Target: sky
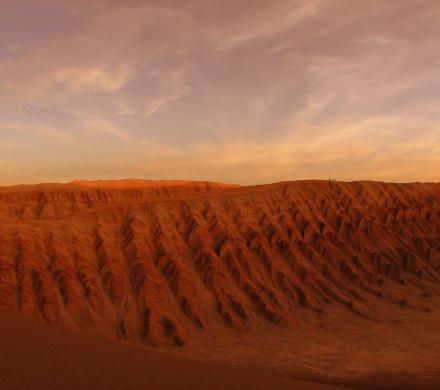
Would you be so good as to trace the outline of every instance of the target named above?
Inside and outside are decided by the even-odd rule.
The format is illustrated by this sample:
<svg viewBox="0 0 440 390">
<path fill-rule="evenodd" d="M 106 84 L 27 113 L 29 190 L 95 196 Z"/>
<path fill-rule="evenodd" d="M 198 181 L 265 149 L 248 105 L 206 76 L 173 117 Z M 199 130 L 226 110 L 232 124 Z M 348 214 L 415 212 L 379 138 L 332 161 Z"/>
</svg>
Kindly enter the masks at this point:
<svg viewBox="0 0 440 390">
<path fill-rule="evenodd" d="M 440 181 L 440 2 L 436 0 L 146 0 L 1 0 L 0 5 L 0 185 L 43 182 L 64 182 L 76 179 L 138 178 L 211 180 L 244 184 L 258 184 L 286 180 L 335 178 L 339 180 Z"/>
</svg>

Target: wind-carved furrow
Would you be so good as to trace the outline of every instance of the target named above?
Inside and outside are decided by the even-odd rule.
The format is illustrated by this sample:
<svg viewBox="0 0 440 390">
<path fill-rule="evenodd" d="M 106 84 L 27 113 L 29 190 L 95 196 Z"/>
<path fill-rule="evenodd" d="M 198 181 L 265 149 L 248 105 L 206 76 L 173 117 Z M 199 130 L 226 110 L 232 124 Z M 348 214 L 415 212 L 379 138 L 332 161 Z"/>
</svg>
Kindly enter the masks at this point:
<svg viewBox="0 0 440 390">
<path fill-rule="evenodd" d="M 41 317 L 49 322 L 57 322 L 59 318 L 59 303 L 50 277 L 41 260 L 41 256 L 40 251 L 34 249 L 33 245 L 29 245 L 24 238 L 19 238 L 16 262 L 18 303 L 17 306 L 20 313 L 27 315 Z"/>
<path fill-rule="evenodd" d="M 17 284 L 15 272 L 14 255 L 14 250 L 8 243 L 8 238 L 4 234 L 0 232 L 0 303 L 0 308 L 12 312 L 16 311 L 16 284 Z"/>
<path fill-rule="evenodd" d="M 104 228 L 98 222 L 93 229 L 94 247 L 97 263 L 97 268 L 102 286 L 103 290 L 110 301 L 114 305 L 120 304 L 124 296 L 125 285 L 120 267 L 117 266 L 114 256 L 111 257 L 108 246 L 110 244 L 110 240 L 104 232 Z M 115 253 L 114 249 L 112 252 Z"/>
<path fill-rule="evenodd" d="M 136 299 L 140 294 L 145 282 L 147 275 L 146 267 L 141 254 L 142 250 L 139 246 L 141 241 L 138 235 L 137 231 L 142 230 L 143 226 L 139 226 L 140 223 L 134 214 L 130 213 L 125 218 L 120 232 L 121 240 L 121 248 L 125 259 L 125 263 L 131 292 Z"/>
<path fill-rule="evenodd" d="M 406 249 L 400 255 L 405 271 L 416 277 L 418 279 L 424 279 L 429 280 L 433 282 L 437 282 L 440 280 L 436 274 L 436 270 L 433 266 L 433 261 L 431 261 L 439 255 L 437 250 L 432 245 L 425 256 L 420 256 L 417 252 L 416 248 L 411 247 L 413 246 L 408 245 Z M 437 253 L 434 254 L 435 250 Z M 440 226 L 439 229 L 440 232 Z"/>
<path fill-rule="evenodd" d="M 337 290 L 330 287 L 323 280 L 317 279 L 316 284 L 321 291 L 329 298 L 329 300 L 343 305 L 355 313 L 363 317 L 368 318 L 368 315 L 363 313 L 362 309 L 357 306 L 353 300 L 343 295 Z"/>
<path fill-rule="evenodd" d="M 214 209 L 208 204 L 205 208 L 203 215 L 205 219 L 205 227 L 210 237 L 213 250 L 216 255 L 220 260 L 224 260 L 224 253 L 231 249 L 236 245 L 242 245 L 243 239 L 237 231 L 233 223 L 232 224 L 224 218 L 220 217 Z M 245 272 L 250 276 L 251 269 L 245 259 L 243 257 L 241 264 Z M 229 262 L 225 262 L 229 271 L 231 266 Z M 232 275 L 233 279 L 236 280 L 236 275 Z"/>
<path fill-rule="evenodd" d="M 246 244 L 240 246 L 238 257 L 245 271 L 251 275 L 253 281 L 262 293 L 271 300 L 273 304 L 282 307 L 274 292 L 276 281 L 273 270 L 273 265 L 277 264 L 277 260 L 269 248 L 269 244 L 265 236 L 256 228 L 258 224 L 254 222 L 250 223 L 243 218 L 242 214 L 238 214 L 235 220 L 237 226 L 242 228 L 237 230 L 240 237 L 240 241 Z M 244 291 L 249 295 L 249 290 Z M 251 299 L 255 304 L 255 301 L 252 297 Z M 254 262 L 258 259 L 258 264 Z"/>
<path fill-rule="evenodd" d="M 37 202 L 35 206 L 34 213 L 36 219 L 40 219 L 48 203 L 47 199 L 47 195 L 44 193 L 40 193 L 38 196 Z"/>
<path fill-rule="evenodd" d="M 197 314 L 195 309 L 193 305 L 188 299 L 187 297 L 183 296 L 180 299 L 180 306 L 182 311 L 192 322 L 198 329 L 200 329 L 204 330 L 205 326 Z"/>
<path fill-rule="evenodd" d="M 231 313 L 226 306 L 224 302 L 219 295 L 215 295 L 216 301 L 216 309 L 219 315 L 220 315 L 227 326 L 232 327 L 233 327 L 238 325 L 234 323 L 232 314 Z"/>
<path fill-rule="evenodd" d="M 227 297 L 229 301 L 230 306 L 233 310 L 238 316 L 245 325 L 248 326 L 249 324 L 249 318 L 246 310 L 244 306 L 240 301 L 236 299 L 231 295 L 227 294 Z"/>
<path fill-rule="evenodd" d="M 145 306 L 142 311 L 141 316 L 141 324 L 139 334 L 143 342 L 147 342 L 151 339 L 150 332 L 150 318 L 151 310 L 150 308 Z"/>
<path fill-rule="evenodd" d="M 249 320 L 241 297 L 245 284 L 250 282 L 249 277 L 249 267 L 243 269 L 242 264 L 239 263 L 233 253 L 234 247 L 232 238 L 228 238 L 224 233 L 227 228 L 226 223 L 219 220 L 214 214 L 210 221 L 211 226 L 209 230 L 213 238 L 217 256 L 226 266 L 235 284 L 230 285 L 228 293 L 224 295 L 223 302 L 217 295 L 217 307 L 218 311 L 223 318 L 226 324 L 230 326 L 248 326 Z M 235 316 L 238 316 L 238 320 L 234 321 Z M 234 294 L 235 300 L 231 294 Z"/>
<path fill-rule="evenodd" d="M 69 211 L 71 215 L 74 215 L 80 211 L 80 206 L 79 208 L 77 197 L 72 193 L 68 193 Z"/>
<path fill-rule="evenodd" d="M 89 209 L 93 207 L 94 203 L 89 193 L 87 192 L 81 192 L 81 196 L 80 194 L 81 200 L 82 202 L 85 207 Z"/>
<path fill-rule="evenodd" d="M 266 214 L 259 224 L 267 239 L 267 244 L 263 248 L 263 253 L 259 253 L 260 257 L 264 259 L 271 259 L 273 265 L 276 269 L 276 275 L 271 278 L 276 277 L 276 284 L 277 290 L 281 290 L 290 302 L 292 298 L 297 299 L 297 295 L 286 283 L 285 276 L 296 269 L 292 266 L 295 262 L 295 257 L 291 249 L 291 245 L 289 239 L 284 230 L 273 223 L 270 217 Z M 281 212 L 280 207 L 278 212 Z M 302 306 L 306 306 L 303 303 Z"/>
<path fill-rule="evenodd" d="M 98 314 L 102 314 L 105 306 L 100 286 L 99 276 L 96 271 L 96 265 L 90 262 L 88 258 L 84 256 L 84 252 L 80 246 L 81 244 L 77 243 L 73 250 L 73 257 L 75 265 L 76 279 L 81 287 L 85 301 L 89 304 L 91 309 Z"/>
<path fill-rule="evenodd" d="M 351 296 L 357 299 L 361 299 L 359 295 L 352 287 L 352 283 L 348 284 L 341 280 L 345 275 L 341 271 L 341 267 L 338 263 L 338 259 L 343 254 L 337 249 L 339 248 L 334 247 L 332 253 L 335 253 L 330 256 L 328 249 L 325 249 L 322 244 L 315 246 L 315 250 L 322 259 L 324 260 L 325 264 L 322 269 L 321 273 L 325 279 L 326 279 L 338 289 Z M 327 246 L 331 246 L 330 242 Z"/>
<path fill-rule="evenodd" d="M 198 330 L 205 330 L 205 324 L 199 309 L 194 304 L 198 299 L 198 293 L 194 286 L 194 282 L 188 269 L 182 266 L 182 262 L 177 260 L 176 257 L 183 259 L 185 255 L 177 245 L 177 235 L 179 234 L 175 229 L 175 223 L 165 229 L 162 224 L 156 213 L 154 211 L 150 213 L 150 222 L 153 233 L 152 239 L 156 250 L 155 263 L 168 285 L 168 287 L 172 293 L 178 306 L 183 313 Z"/>
<path fill-rule="evenodd" d="M 315 311 L 319 312 L 322 309 L 318 308 L 322 301 L 323 293 L 325 297 L 324 301 L 330 298 L 333 301 L 341 303 L 343 299 L 334 299 L 334 296 L 338 296 L 339 294 L 351 296 L 355 299 L 359 299 L 359 294 L 349 288 L 347 292 L 346 289 L 335 277 L 329 267 L 330 262 L 318 262 L 309 260 L 317 258 L 316 252 L 312 251 L 307 251 L 304 253 L 303 262 L 308 266 L 295 266 L 295 274 L 299 277 L 299 281 L 295 284 L 294 289 L 300 297 L 302 306 L 308 307 Z M 325 285 L 325 289 L 320 288 L 316 289 L 316 281 L 318 281 L 318 286 L 321 285 L 322 280 L 326 280 Z M 331 293 L 338 291 L 338 293 L 333 294 Z"/>
<path fill-rule="evenodd" d="M 64 237 L 56 238 L 53 233 L 49 231 L 46 235 L 45 244 L 45 248 L 38 248 L 39 253 L 45 253 L 48 259 L 47 270 L 51 276 L 53 281 L 53 285 L 60 296 L 62 304 L 72 318 L 72 319 L 81 323 L 88 321 L 88 315 L 83 296 L 81 286 L 77 281 L 76 274 L 75 265 L 72 260 L 72 257 L 67 254 L 67 249 L 64 248 L 64 242 L 68 242 Z M 36 282 L 38 285 L 38 275 L 36 275 Z"/>
<path fill-rule="evenodd" d="M 17 233 L 13 239 L 12 244 L 14 248 L 14 269 L 16 284 L 16 307 L 18 311 L 20 311 L 23 303 L 23 296 L 24 278 L 25 266 L 23 257 L 24 253 L 24 245 L 22 240 Z"/>
<path fill-rule="evenodd" d="M 257 310 L 260 310 L 261 305 L 256 305 L 256 303 L 252 293 L 257 289 L 252 280 L 250 274 L 245 272 L 232 245 L 226 246 L 226 245 L 221 249 L 220 257 L 227 267 L 232 277 L 242 293 L 246 296 L 251 305 L 257 306 Z M 228 302 L 231 304 L 231 308 L 235 311 L 243 322 L 247 323 L 248 314 L 246 314 L 246 310 L 241 302 L 237 301 L 238 302 Z M 236 312 L 239 304 L 243 308 L 240 312 Z"/>
<path fill-rule="evenodd" d="M 298 295 L 291 286 L 291 282 L 289 280 L 289 276 L 288 276 L 284 273 L 280 271 L 278 271 L 276 276 L 277 280 L 277 283 L 280 289 L 290 300 L 294 302 L 299 302 Z"/>
<path fill-rule="evenodd" d="M 15 294 L 16 288 L 15 284 L 16 284 L 14 272 L 14 265 L 7 259 L 3 257 L 0 260 L 0 309 L 4 309 L 11 312 L 15 311 L 16 304 L 15 300 L 16 292 Z"/>
<path fill-rule="evenodd" d="M 180 277 L 179 272 L 179 268 L 176 262 L 171 258 L 169 254 L 164 254 L 158 257 L 157 264 L 160 269 L 162 274 L 167 281 L 169 287 L 173 294 L 177 295 L 179 287 L 179 281 Z"/>
<path fill-rule="evenodd" d="M 32 288 L 36 309 L 47 322 L 57 322 L 59 318 L 59 302 L 56 295 L 49 277 L 43 270 L 38 271 L 33 269 L 30 274 L 30 281 Z"/>
<path fill-rule="evenodd" d="M 272 315 L 276 312 L 270 308 L 273 304 L 279 308 L 283 307 L 271 287 L 271 262 L 265 249 L 258 248 L 256 252 L 252 253 L 252 247 L 255 241 L 262 242 L 259 233 L 254 229 L 248 229 L 246 234 L 236 231 L 239 237 L 234 239 L 235 246 L 239 243 L 239 251 L 235 253 L 233 249 L 226 249 L 221 255 L 230 273 L 237 284 L 260 314 L 271 322 L 279 322 L 282 318 Z M 254 262 L 255 257 L 259 258 L 260 263 L 264 264 L 264 271 L 260 270 L 259 274 L 255 274 L 250 270 L 255 270 L 256 263 Z M 235 222 L 241 222 L 242 215 L 237 215 Z M 267 297 L 272 303 L 266 302 Z M 241 315 L 238 316 L 243 319 Z M 266 297 L 265 299 L 262 294 Z"/>
<path fill-rule="evenodd" d="M 270 295 L 270 291 L 261 282 L 258 289 L 248 278 L 244 276 L 242 271 L 234 260 L 232 254 L 227 254 L 223 253 L 223 248 L 219 248 L 220 242 L 215 240 L 215 230 L 219 229 L 222 223 L 216 219 L 215 214 L 211 211 L 211 217 L 205 209 L 205 219 L 208 219 L 207 223 L 210 227 L 205 226 L 200 222 L 192 220 L 192 233 L 197 232 L 194 236 L 196 239 L 196 245 L 201 245 L 201 243 L 210 243 L 210 247 L 215 249 L 220 252 L 219 256 L 215 255 L 213 256 L 216 266 L 212 269 L 219 270 L 217 258 L 221 260 L 221 264 L 225 264 L 228 271 L 232 278 L 240 289 L 249 299 L 251 304 L 254 305 L 258 312 L 271 322 L 277 322 L 281 319 L 269 307 L 269 305 L 258 290 L 265 292 L 276 301 L 275 295 Z M 214 289 L 217 305 L 217 310 L 220 315 L 228 326 L 235 327 L 247 327 L 248 319 L 244 307 L 241 302 L 232 300 L 230 296 L 222 288 L 218 289 L 217 287 L 223 284 L 217 283 Z M 202 251 L 206 254 L 211 248 L 205 246 Z M 204 239 L 203 242 L 200 238 L 204 235 L 208 235 L 210 239 Z M 243 262 L 249 261 L 249 253 L 248 258 L 242 257 Z M 219 280 L 224 280 L 225 274 L 221 271 L 222 278 Z"/>
<path fill-rule="evenodd" d="M 263 297 L 250 283 L 244 283 L 244 289 L 251 300 L 259 312 L 261 314 L 268 320 L 273 323 L 278 323 L 282 321 L 282 316 L 269 306 L 267 302 Z"/>
<path fill-rule="evenodd" d="M 338 291 L 341 294 L 353 299 L 360 301 L 364 300 L 362 296 L 355 290 L 351 287 L 347 287 L 344 282 L 340 280 L 340 276 L 339 272 L 332 269 L 333 268 L 327 267 L 329 268 L 325 268 L 322 274 L 323 278 L 331 283 L 332 287 Z"/>
<path fill-rule="evenodd" d="M 182 206 L 183 217 L 186 222 L 186 229 L 183 237 L 188 244 L 192 251 L 192 259 L 199 274 L 203 282 L 208 289 L 213 289 L 214 278 L 218 279 L 217 281 L 221 283 L 221 279 L 225 278 L 226 276 L 223 271 L 223 266 L 213 251 L 214 246 L 208 233 L 201 225 L 197 218 L 197 214 L 191 210 L 190 206 L 184 203 Z"/>
<path fill-rule="evenodd" d="M 184 342 L 180 336 L 175 324 L 172 320 L 164 316 L 161 321 L 162 326 L 166 337 L 171 340 L 174 345 L 179 347 L 183 346 Z"/>
<path fill-rule="evenodd" d="M 270 321 L 276 323 L 281 321 L 281 316 L 276 315 L 275 310 L 271 309 L 272 304 L 269 304 L 262 294 L 266 291 L 262 283 L 252 281 L 250 274 L 245 272 L 242 267 L 243 262 L 238 261 L 239 254 L 235 253 L 232 245 L 228 246 L 224 245 L 220 254 L 220 258 L 223 260 L 236 283 L 247 297 L 258 313 Z M 221 301 L 219 303 L 219 310 L 227 322 L 232 322 L 232 317 L 225 309 L 226 303 Z M 241 258 L 245 259 L 245 251 L 247 251 L 246 245 L 243 244 L 242 249 L 237 253 L 241 253 Z M 247 314 L 245 318 L 241 313 L 237 313 L 241 320 L 247 323 Z M 237 311 L 237 305 L 233 303 L 229 302 L 232 306 L 233 310 Z M 275 295 L 273 293 L 272 298 L 273 299 Z M 231 320 L 227 318 L 231 316 Z"/>
<path fill-rule="evenodd" d="M 347 278 L 352 285 L 378 297 L 383 297 L 384 295 L 383 293 L 375 288 L 371 287 L 362 275 L 367 275 L 367 279 L 372 274 L 368 274 L 364 267 L 362 263 L 359 262 L 359 258 L 355 257 L 351 263 L 344 261 L 341 265 L 340 270 L 343 275 Z"/>
<path fill-rule="evenodd" d="M 33 293 L 34 295 L 37 303 L 38 311 L 42 313 L 46 320 L 50 320 L 50 318 L 45 316 L 45 308 L 46 298 L 42 290 L 42 284 L 40 275 L 37 271 L 33 270 L 32 269 L 31 274 Z"/>
<path fill-rule="evenodd" d="M 268 252 L 266 247 L 266 243 L 262 237 L 255 233 L 254 238 L 249 240 L 248 247 L 250 252 L 258 259 L 259 259 L 270 279 L 272 278 L 273 272 L 273 267 L 272 265 L 273 259 Z"/>
<path fill-rule="evenodd" d="M 139 337 L 143 342 L 155 345 L 160 344 L 158 333 L 155 331 L 157 319 L 158 314 L 152 307 L 152 303 L 156 297 L 163 289 L 158 280 L 153 283 L 148 282 L 150 278 L 156 275 L 153 264 L 154 253 L 153 249 L 149 246 L 146 239 L 147 227 L 143 221 L 130 211 L 124 218 L 120 233 L 121 235 L 121 248 L 125 261 L 128 283 L 130 287 L 129 301 L 132 301 L 136 309 L 132 316 L 135 325 L 131 332 Z M 127 334 L 125 327 L 119 331 L 123 331 L 125 339 Z"/>
<path fill-rule="evenodd" d="M 307 286 L 303 283 L 309 271 L 309 267 L 305 266 L 306 260 L 295 254 L 295 251 L 288 239 L 280 230 L 272 236 L 271 246 L 279 254 L 286 264 L 286 268 L 277 272 L 277 284 L 283 293 L 301 307 L 318 312 L 323 311 L 319 307 L 319 299 L 316 298 L 313 291 L 309 291 L 311 286 Z"/>
<path fill-rule="evenodd" d="M 244 330 L 248 328 L 249 324 L 248 317 L 242 303 L 241 303 L 234 299 L 231 295 L 224 291 L 220 289 L 216 289 L 215 293 L 216 309 L 217 313 L 221 316 L 226 326 L 238 330 Z"/>
</svg>

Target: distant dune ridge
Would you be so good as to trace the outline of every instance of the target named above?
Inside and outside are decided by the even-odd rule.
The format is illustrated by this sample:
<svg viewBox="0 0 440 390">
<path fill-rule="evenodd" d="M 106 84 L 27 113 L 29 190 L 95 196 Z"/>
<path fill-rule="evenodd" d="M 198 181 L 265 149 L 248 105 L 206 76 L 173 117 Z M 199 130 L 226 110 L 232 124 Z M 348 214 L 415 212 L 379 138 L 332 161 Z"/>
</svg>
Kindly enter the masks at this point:
<svg viewBox="0 0 440 390">
<path fill-rule="evenodd" d="M 387 316 L 388 311 L 429 318 L 436 315 L 440 281 L 440 184 L 428 183 L 391 184 L 367 181 L 357 182 L 302 181 L 247 187 L 206 182 L 125 180 L 121 181 L 78 181 L 67 184 L 3 187 L 0 191 L 0 309 L 77 329 L 91 329 L 108 336 L 152 346 L 173 346 L 197 348 L 208 343 L 219 344 L 230 337 L 260 335 L 273 332 L 295 332 L 303 326 L 313 329 L 337 322 L 340 317 L 363 324 L 391 323 L 394 316 Z"/>
</svg>

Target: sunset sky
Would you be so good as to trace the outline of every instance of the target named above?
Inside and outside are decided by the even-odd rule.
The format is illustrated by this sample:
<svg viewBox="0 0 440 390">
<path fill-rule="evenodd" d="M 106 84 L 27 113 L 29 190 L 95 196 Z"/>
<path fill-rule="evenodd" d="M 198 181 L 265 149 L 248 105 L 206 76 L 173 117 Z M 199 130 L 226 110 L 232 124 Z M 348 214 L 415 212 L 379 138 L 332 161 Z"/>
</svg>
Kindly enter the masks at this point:
<svg viewBox="0 0 440 390">
<path fill-rule="evenodd" d="M 69 1 L 65 0 L 1 0 L 0 5 L 0 185 L 100 178 L 178 178 L 212 180 L 248 184 L 310 178 L 367 179 L 390 181 L 440 181 L 440 1 L 410 0 L 297 0 L 160 0 Z"/>
</svg>

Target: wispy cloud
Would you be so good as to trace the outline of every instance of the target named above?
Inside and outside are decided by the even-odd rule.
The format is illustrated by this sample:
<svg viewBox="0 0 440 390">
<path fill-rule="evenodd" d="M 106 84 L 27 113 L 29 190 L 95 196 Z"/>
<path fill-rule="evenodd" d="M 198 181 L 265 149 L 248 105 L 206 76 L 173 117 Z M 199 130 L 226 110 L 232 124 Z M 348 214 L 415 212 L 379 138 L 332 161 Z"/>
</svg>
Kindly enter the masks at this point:
<svg viewBox="0 0 440 390">
<path fill-rule="evenodd" d="M 129 142 L 134 139 L 125 131 L 119 127 L 105 120 L 99 119 L 93 119 L 91 120 L 85 120 L 82 125 L 83 132 L 89 132 L 101 134 L 111 136 L 116 138 L 125 142 Z"/>
<path fill-rule="evenodd" d="M 116 72 L 110 72 L 100 68 L 94 67 L 96 68 L 66 68 L 56 71 L 53 79 L 60 83 L 65 83 L 71 91 L 75 93 L 88 92 L 114 92 L 120 89 L 125 83 L 128 77 L 128 72 L 124 70 Z"/>
<path fill-rule="evenodd" d="M 147 108 L 144 114 L 147 118 L 155 114 L 160 111 L 164 110 L 168 104 L 179 99 L 191 91 L 189 86 L 184 86 L 181 90 L 177 90 L 170 94 L 169 95 L 161 96 L 148 103 Z"/>
<path fill-rule="evenodd" d="M 76 139 L 66 132 L 51 126 L 35 124 L 31 124 L 23 122 L 0 122 L 0 137 L 3 131 L 9 131 L 20 132 L 25 139 L 27 137 L 29 132 L 40 135 L 50 140 L 54 140 L 61 141 L 69 143 L 76 142 Z"/>
<path fill-rule="evenodd" d="M 220 43 L 220 48 L 225 49 L 231 49 L 236 48 L 247 43 L 251 43 L 261 39 L 265 39 L 272 38 L 277 35 L 283 33 L 295 27 L 305 20 L 312 16 L 316 13 L 316 8 L 322 0 L 311 0 L 300 4 L 293 2 L 288 2 L 277 7 L 271 12 L 262 11 L 260 15 L 256 19 L 248 20 L 238 27 L 234 34 Z"/>
</svg>

